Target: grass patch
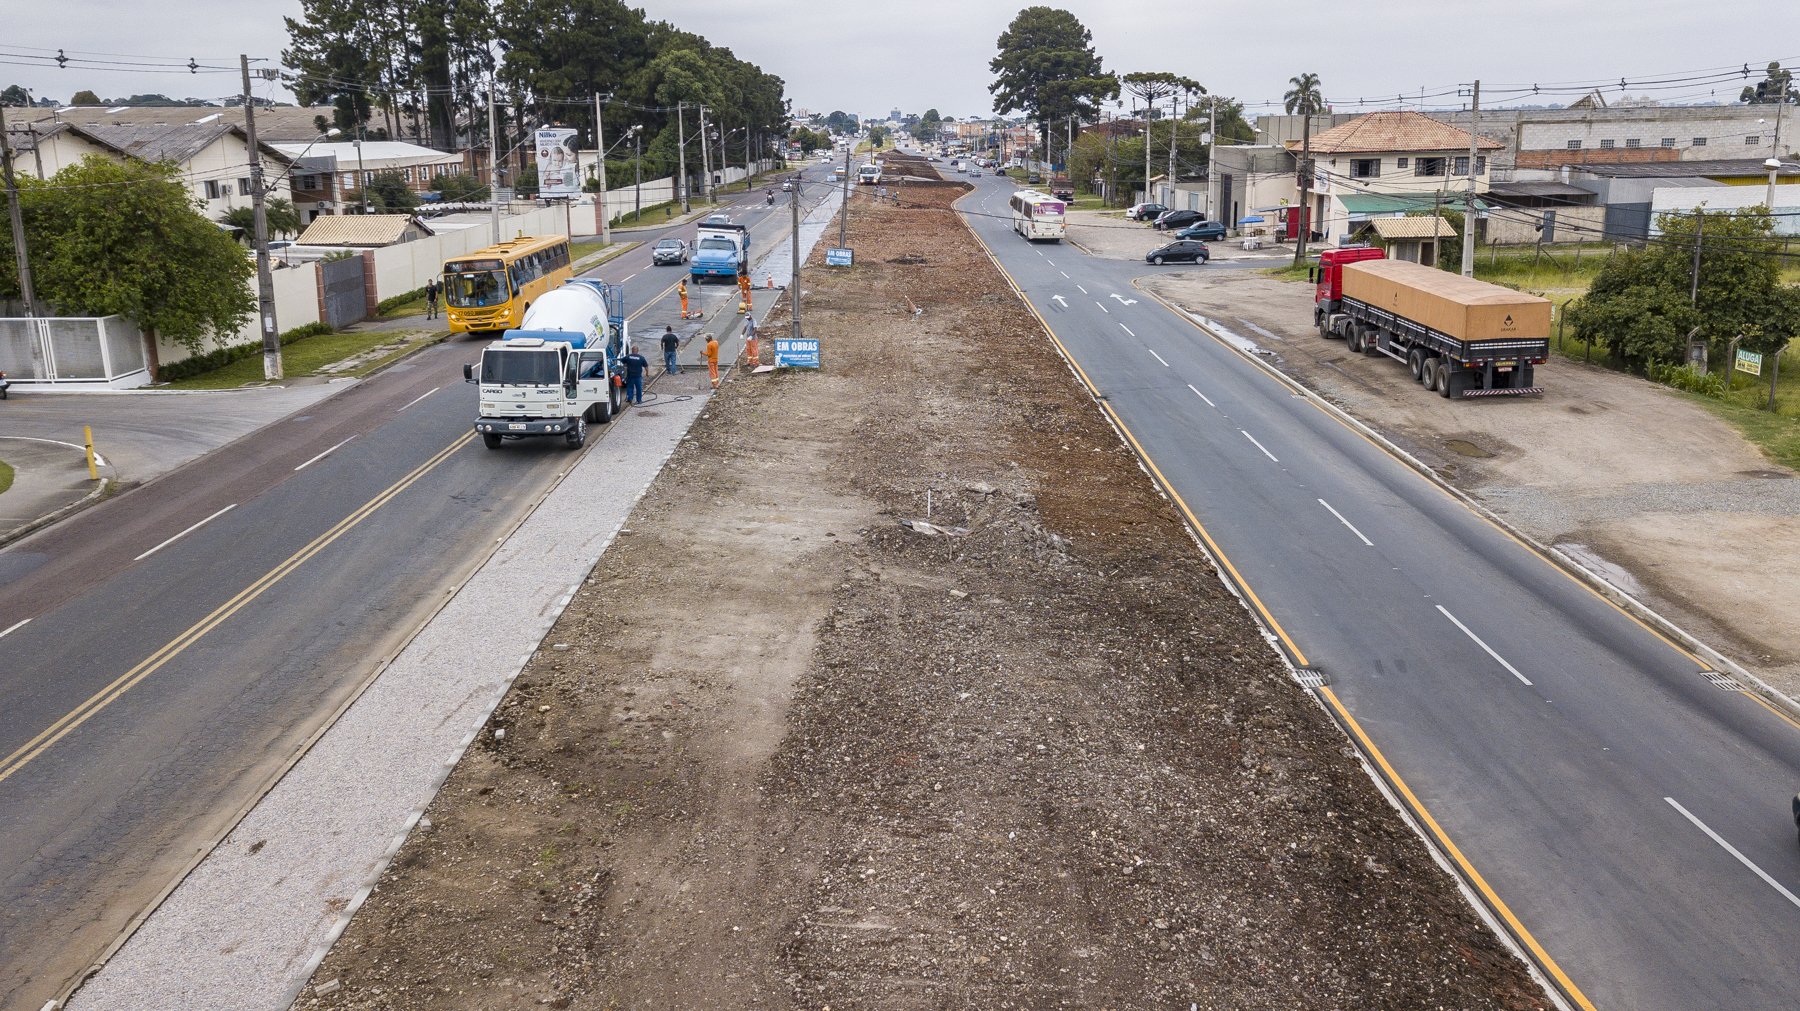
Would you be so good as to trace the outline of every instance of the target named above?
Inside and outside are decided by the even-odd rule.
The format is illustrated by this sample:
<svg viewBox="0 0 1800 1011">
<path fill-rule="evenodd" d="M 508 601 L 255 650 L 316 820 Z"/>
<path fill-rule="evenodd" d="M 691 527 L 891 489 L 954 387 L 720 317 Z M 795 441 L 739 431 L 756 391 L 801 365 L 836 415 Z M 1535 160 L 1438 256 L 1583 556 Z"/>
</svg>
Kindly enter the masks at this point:
<svg viewBox="0 0 1800 1011">
<path fill-rule="evenodd" d="M 9 489 L 14 479 L 14 469 L 8 464 L 0 460 L 0 493 L 3 493 Z"/>
<path fill-rule="evenodd" d="M 405 335 L 390 331 L 353 331 L 312 336 L 294 342 L 283 348 L 283 371 L 288 378 L 299 378 L 317 375 L 344 360 L 399 340 Z M 261 356 L 252 356 L 200 375 L 169 383 L 165 388 L 177 390 L 205 390 L 230 389 L 263 382 L 263 369 Z M 350 369 L 331 371 L 334 376 L 363 376 L 410 352 L 431 337 L 415 335 L 413 339 L 385 354 L 377 356 Z"/>
<path fill-rule="evenodd" d="M 1767 384 L 1752 377 L 1740 377 L 1737 386 L 1724 399 L 1688 393 L 1676 394 L 1691 399 L 1736 428 L 1748 440 L 1756 445 L 1774 462 L 1790 468 L 1800 469 L 1800 391 L 1784 387 L 1778 391 L 1777 402 L 1780 412 L 1772 413 L 1754 404 L 1766 404 Z"/>
<path fill-rule="evenodd" d="M 611 228 L 624 228 L 640 226 L 657 226 L 670 223 L 674 215 L 681 213 L 679 200 L 672 200 L 645 206 L 640 210 L 620 213 L 613 218 Z M 697 209 L 704 209 L 708 206 L 701 201 L 695 200 L 690 205 Z"/>
<path fill-rule="evenodd" d="M 1305 263 L 1298 265 L 1290 264 L 1280 267 L 1263 268 L 1261 272 L 1268 276 L 1283 280 L 1305 282 L 1313 265 Z"/>
<path fill-rule="evenodd" d="M 571 242 L 571 260 L 576 261 L 604 249 L 609 244 L 596 237 Z"/>
</svg>

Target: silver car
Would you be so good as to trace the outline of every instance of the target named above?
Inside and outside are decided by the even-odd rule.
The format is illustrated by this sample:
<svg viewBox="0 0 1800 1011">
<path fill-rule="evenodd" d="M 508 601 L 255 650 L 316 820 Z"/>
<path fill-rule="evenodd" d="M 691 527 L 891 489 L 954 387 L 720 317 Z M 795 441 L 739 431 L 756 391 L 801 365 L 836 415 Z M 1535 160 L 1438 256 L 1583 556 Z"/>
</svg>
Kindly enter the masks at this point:
<svg viewBox="0 0 1800 1011">
<path fill-rule="evenodd" d="M 687 261 L 692 253 L 686 242 L 679 238 L 670 237 L 660 240 L 653 249 L 652 261 L 654 266 L 669 265 L 679 265 Z"/>
</svg>

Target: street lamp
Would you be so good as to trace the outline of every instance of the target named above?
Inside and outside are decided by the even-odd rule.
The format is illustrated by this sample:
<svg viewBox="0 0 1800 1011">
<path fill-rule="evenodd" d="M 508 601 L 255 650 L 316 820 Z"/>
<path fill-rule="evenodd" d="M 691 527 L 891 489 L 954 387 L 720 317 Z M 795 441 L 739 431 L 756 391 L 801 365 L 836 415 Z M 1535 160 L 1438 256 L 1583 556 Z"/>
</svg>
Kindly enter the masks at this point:
<svg viewBox="0 0 1800 1011">
<path fill-rule="evenodd" d="M 635 124 L 632 129 L 631 134 L 634 141 L 634 224 L 641 224 L 641 140 L 642 124 Z"/>
<path fill-rule="evenodd" d="M 359 193 L 362 207 L 361 212 L 366 215 L 371 212 L 367 191 L 368 178 L 364 169 L 363 152 L 362 146 L 363 140 L 361 125 L 354 140 L 357 153 Z"/>
</svg>

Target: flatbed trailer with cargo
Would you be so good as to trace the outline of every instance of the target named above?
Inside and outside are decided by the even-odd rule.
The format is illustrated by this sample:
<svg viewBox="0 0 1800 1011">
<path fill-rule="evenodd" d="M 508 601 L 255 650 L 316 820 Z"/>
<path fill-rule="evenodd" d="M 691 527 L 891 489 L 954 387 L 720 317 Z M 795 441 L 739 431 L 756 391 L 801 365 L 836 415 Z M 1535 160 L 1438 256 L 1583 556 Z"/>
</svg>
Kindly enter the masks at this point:
<svg viewBox="0 0 1800 1011">
<path fill-rule="evenodd" d="M 1445 398 L 1541 394 L 1534 371 L 1547 360 L 1549 349 L 1550 303 L 1545 299 L 1420 264 L 1387 259 L 1380 248 L 1327 250 L 1315 272 L 1315 323 L 1322 337 L 1343 337 L 1352 353 L 1385 355 L 1406 364 L 1414 379 Z"/>
</svg>

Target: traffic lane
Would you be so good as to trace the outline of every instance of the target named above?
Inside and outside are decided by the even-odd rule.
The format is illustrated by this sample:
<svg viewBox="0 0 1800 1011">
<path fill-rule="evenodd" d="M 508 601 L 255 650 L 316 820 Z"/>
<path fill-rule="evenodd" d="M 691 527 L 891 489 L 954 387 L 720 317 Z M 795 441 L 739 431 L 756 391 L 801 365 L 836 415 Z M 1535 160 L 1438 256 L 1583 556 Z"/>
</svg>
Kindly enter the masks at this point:
<svg viewBox="0 0 1800 1011">
<path fill-rule="evenodd" d="M 0 808 L 21 813 L 0 825 L 0 928 L 0 968 L 52 964 L 77 972 L 195 854 L 223 832 L 231 816 L 345 699 L 483 554 L 540 491 L 543 478 L 568 465 L 568 452 L 548 445 L 497 454 L 467 443 L 449 460 L 210 632 L 0 785 Z M 243 544 L 284 513 L 272 507 L 266 515 L 246 514 L 243 529 L 221 526 L 219 540 Z M 196 541 L 182 552 L 189 565 L 223 549 Z M 143 651 L 119 648 L 107 672 L 122 673 Z M 184 590 L 156 583 L 168 598 Z"/>
<path fill-rule="evenodd" d="M 41 614 L 6 638 L 9 660 L 0 676 L 0 756 L 9 756 L 128 669 L 153 659 L 156 651 L 277 570 L 319 538 L 332 535 L 421 464 L 469 432 L 469 405 L 445 399 L 417 403 L 391 422 L 297 471 L 288 466 L 282 480 L 265 493 L 259 488 L 190 533 L 129 564 L 87 592 Z M 155 546 L 146 540 L 120 545 L 121 552 L 142 552 Z M 190 513 L 189 524 L 208 516 L 209 502 Z M 0 778 L 6 775 L 10 759 L 0 757 Z"/>
<path fill-rule="evenodd" d="M 220 510 L 253 498 L 292 476 L 299 465 L 388 421 L 395 408 L 443 383 L 446 369 L 460 377 L 460 362 L 474 359 L 467 347 L 455 344 L 429 346 L 403 363 L 353 385 L 282 420 L 250 432 L 220 451 L 206 454 L 141 487 L 134 488 L 0 550 L 0 630 L 49 612 L 135 563 L 138 556 Z M 189 426 L 204 426 L 204 414 L 187 418 Z"/>
<path fill-rule="evenodd" d="M 1780 728 L 1776 721 L 1770 720 L 1766 720 L 1762 722 L 1765 724 L 1765 729 L 1772 733 L 1778 733 L 1784 728 Z M 1092 367 L 1096 370 L 1094 371 L 1103 373 L 1106 367 L 1106 366 L 1097 364 Z M 1150 384 L 1143 382 L 1136 382 L 1131 384 L 1136 388 L 1146 386 Z M 1592 601 L 1590 597 L 1587 602 L 1594 606 L 1604 606 Z M 1610 617 L 1616 619 L 1619 617 L 1615 614 L 1610 615 L 1602 615 L 1602 618 Z M 1475 659 L 1477 663 L 1488 658 L 1484 657 L 1476 657 Z M 1184 412 L 1178 410 L 1174 412 L 1177 417 L 1181 416 Z M 1790 745 L 1792 741 L 1783 740 L 1782 745 Z M 1584 591 L 1575 590 L 1576 593 L 1586 596 Z M 1281 568 L 1280 566 L 1273 566 L 1272 569 L 1277 570 Z M 1467 653 L 1469 647 L 1464 646 L 1464 652 Z M 1541 565 L 1541 562 L 1536 562 L 1534 559 L 1534 564 Z M 1791 847 L 1788 852 L 1791 860 Z M 1123 370 L 1128 372 L 1132 371 L 1130 368 Z M 1133 380 L 1126 379 L 1129 384 Z M 1731 714 L 1734 716 L 1738 716 L 1743 714 Z M 1213 471 L 1209 470 L 1209 475 L 1211 475 Z M 1354 501 L 1354 495 L 1350 498 Z M 1625 722 L 1637 722 L 1629 720 Z M 1027 265 L 1030 262 L 1027 258 Z M 1489 667 L 1493 666 L 1490 662 Z M 1081 357 L 1078 353 L 1077 357 Z M 1265 506 L 1269 504 L 1264 503 Z"/>
</svg>

